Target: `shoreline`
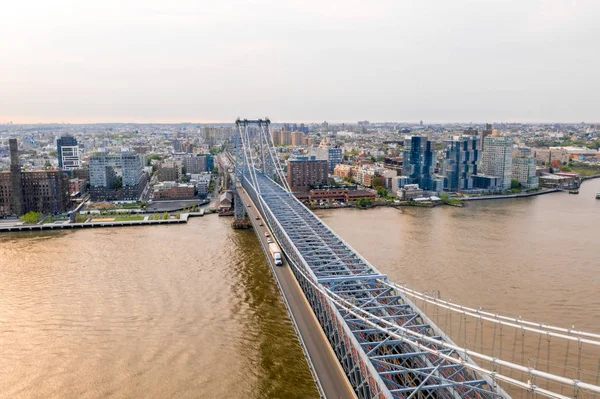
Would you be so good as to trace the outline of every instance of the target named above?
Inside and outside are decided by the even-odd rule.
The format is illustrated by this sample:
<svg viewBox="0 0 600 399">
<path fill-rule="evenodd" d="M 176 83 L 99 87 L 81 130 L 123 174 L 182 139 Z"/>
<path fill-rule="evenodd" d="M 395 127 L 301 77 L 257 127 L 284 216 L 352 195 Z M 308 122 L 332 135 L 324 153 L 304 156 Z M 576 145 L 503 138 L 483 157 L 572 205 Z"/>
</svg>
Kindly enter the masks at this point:
<svg viewBox="0 0 600 399">
<path fill-rule="evenodd" d="M 414 203 L 407 203 L 395 204 L 391 203 L 383 204 L 373 204 L 372 206 L 365 208 L 354 206 L 322 207 L 313 207 L 307 206 L 311 211 L 318 210 L 353 209 L 367 210 L 379 207 L 387 207 L 394 208 L 409 207 L 432 208 L 439 206 L 445 206 L 462 207 L 466 204 L 456 205 L 449 204 L 442 201 L 436 201 L 438 202 Z M 527 193 L 520 193 L 482 196 L 472 197 L 454 198 L 462 202 L 492 200 L 525 198 L 548 194 L 565 191 L 557 188 L 550 188 L 539 191 Z M 585 181 L 600 178 L 600 174 L 598 175 L 586 176 L 581 178 L 580 187 Z"/>
<path fill-rule="evenodd" d="M 195 212 L 191 213 L 181 214 L 179 219 L 142 220 L 120 221 L 102 221 L 95 222 L 91 221 L 80 223 L 58 223 L 23 225 L 0 226 L 0 233 L 31 232 L 54 230 L 71 230 L 87 228 L 99 228 L 122 227 L 173 224 L 188 224 L 189 218 L 196 217 L 200 217 L 211 214 L 216 212 L 205 213 L 203 212 Z"/>
</svg>

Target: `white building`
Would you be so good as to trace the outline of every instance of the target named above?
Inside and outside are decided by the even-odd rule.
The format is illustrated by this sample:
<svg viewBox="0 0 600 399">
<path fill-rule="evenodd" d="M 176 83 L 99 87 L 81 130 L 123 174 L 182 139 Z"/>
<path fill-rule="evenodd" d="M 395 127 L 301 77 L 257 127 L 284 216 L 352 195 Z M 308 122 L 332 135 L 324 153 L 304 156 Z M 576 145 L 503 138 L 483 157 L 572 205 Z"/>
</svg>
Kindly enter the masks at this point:
<svg viewBox="0 0 600 399">
<path fill-rule="evenodd" d="M 513 158 L 512 165 L 512 179 L 518 180 L 521 185 L 523 189 L 533 189 L 539 187 L 539 180 L 536 174 L 536 162 L 535 158 L 531 157 L 523 156 L 517 156 Z"/>
<path fill-rule="evenodd" d="M 209 194 L 209 188 L 211 180 L 211 175 L 210 171 L 205 173 L 197 174 L 190 174 L 190 183 L 194 184 L 197 192 L 199 196 L 203 197 Z"/>
<path fill-rule="evenodd" d="M 484 149 L 481 164 L 481 172 L 487 175 L 496 176 L 501 178 L 501 185 L 503 190 L 507 190 L 511 188 L 513 152 L 513 147 L 514 141 L 512 138 L 503 136 L 489 136 L 484 139 Z"/>
</svg>

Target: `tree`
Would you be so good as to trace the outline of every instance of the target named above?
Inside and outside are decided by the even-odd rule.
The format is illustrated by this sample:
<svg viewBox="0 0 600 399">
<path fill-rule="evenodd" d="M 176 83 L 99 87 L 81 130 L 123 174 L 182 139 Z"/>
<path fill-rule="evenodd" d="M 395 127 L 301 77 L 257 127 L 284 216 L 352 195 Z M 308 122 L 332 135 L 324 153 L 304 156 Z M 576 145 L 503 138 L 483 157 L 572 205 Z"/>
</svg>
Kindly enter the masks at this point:
<svg viewBox="0 0 600 399">
<path fill-rule="evenodd" d="M 377 195 L 380 197 L 387 197 L 388 194 L 387 189 L 383 188 L 379 188 L 377 191 Z"/>
<path fill-rule="evenodd" d="M 163 215 L 163 220 L 167 220 L 169 217 L 169 215 L 166 211 Z"/>
<path fill-rule="evenodd" d="M 521 183 L 516 179 L 512 179 L 511 182 L 511 189 L 517 189 L 521 187 Z"/>
<path fill-rule="evenodd" d="M 181 215 L 179 211 L 176 213 L 176 219 L 180 219 Z"/>
<path fill-rule="evenodd" d="M 21 217 L 20 221 L 25 223 L 26 224 L 36 224 L 40 222 L 42 218 L 42 214 L 38 212 L 32 212 L 29 212 Z"/>
<path fill-rule="evenodd" d="M 379 189 L 384 187 L 385 183 L 385 181 L 383 177 L 378 176 L 371 179 L 371 184 L 375 189 Z"/>
<path fill-rule="evenodd" d="M 155 160 L 159 160 L 161 159 L 160 155 L 156 154 L 151 154 L 146 158 L 148 167 L 150 164 L 151 166 L 152 161 Z"/>
<path fill-rule="evenodd" d="M 370 207 L 372 204 L 373 203 L 372 200 L 367 199 L 360 197 L 357 201 L 357 206 L 364 208 Z"/>
</svg>

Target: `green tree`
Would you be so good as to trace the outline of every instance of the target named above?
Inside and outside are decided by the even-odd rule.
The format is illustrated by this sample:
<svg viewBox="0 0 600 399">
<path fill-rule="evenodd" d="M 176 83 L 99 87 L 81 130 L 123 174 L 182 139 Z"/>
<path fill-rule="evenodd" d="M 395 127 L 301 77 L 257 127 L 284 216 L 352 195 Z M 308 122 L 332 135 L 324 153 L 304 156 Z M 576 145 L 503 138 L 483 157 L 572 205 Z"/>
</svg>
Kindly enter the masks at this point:
<svg viewBox="0 0 600 399">
<path fill-rule="evenodd" d="M 517 189 L 521 187 L 521 183 L 516 179 L 512 179 L 511 182 L 511 189 Z"/>
<path fill-rule="evenodd" d="M 169 215 L 166 211 L 163 215 L 163 220 L 167 220 L 169 217 Z"/>
<path fill-rule="evenodd" d="M 362 198 L 362 197 L 357 200 L 357 206 L 360 207 L 365 208 L 370 207 L 373 203 L 373 201 L 365 198 Z"/>
<path fill-rule="evenodd" d="M 387 189 L 383 188 L 379 188 L 377 191 L 378 196 L 383 198 L 387 197 L 388 194 Z"/>
<path fill-rule="evenodd" d="M 371 183 L 372 187 L 376 189 L 379 189 L 384 187 L 385 181 L 383 177 L 377 176 L 379 177 L 376 177 L 372 178 Z"/>
<path fill-rule="evenodd" d="M 176 219 L 180 219 L 181 215 L 179 211 L 176 213 Z"/>
<path fill-rule="evenodd" d="M 150 164 L 151 166 L 152 161 L 155 160 L 160 160 L 161 158 L 162 157 L 158 154 L 151 154 L 146 158 L 148 167 Z"/>
<path fill-rule="evenodd" d="M 42 214 L 38 212 L 32 212 L 29 212 L 21 217 L 20 221 L 25 223 L 26 224 L 35 224 L 39 223 L 42 219 Z"/>
</svg>

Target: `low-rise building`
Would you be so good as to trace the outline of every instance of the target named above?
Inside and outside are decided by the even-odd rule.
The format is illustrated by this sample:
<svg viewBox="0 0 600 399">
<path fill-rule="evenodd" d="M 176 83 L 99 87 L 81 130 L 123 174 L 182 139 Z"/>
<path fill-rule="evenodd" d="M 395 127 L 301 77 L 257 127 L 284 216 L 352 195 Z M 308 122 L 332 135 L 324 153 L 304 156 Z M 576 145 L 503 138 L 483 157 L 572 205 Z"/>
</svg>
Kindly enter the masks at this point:
<svg viewBox="0 0 600 399">
<path fill-rule="evenodd" d="M 153 197 L 154 200 L 172 200 L 193 199 L 195 196 L 195 188 L 193 184 L 188 184 L 172 182 L 164 182 L 154 186 Z"/>
<path fill-rule="evenodd" d="M 197 194 L 199 197 L 204 198 L 209 194 L 209 190 L 211 179 L 211 173 L 207 172 L 206 173 L 196 174 L 190 174 L 190 183 L 195 185 Z"/>
<path fill-rule="evenodd" d="M 418 184 L 407 184 L 402 188 L 397 191 L 397 197 L 402 201 L 409 201 L 418 198 L 422 197 L 424 193 L 424 190 L 419 188 Z"/>
<path fill-rule="evenodd" d="M 340 177 L 343 179 L 348 179 L 353 178 L 353 167 L 350 165 L 340 164 L 335 166 L 333 174 Z"/>
</svg>

